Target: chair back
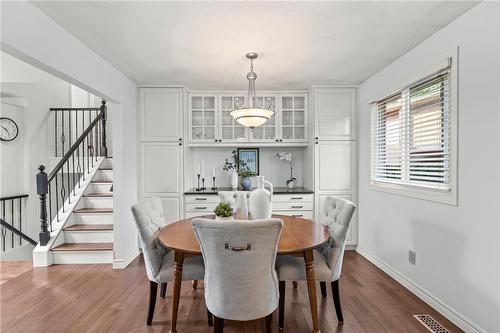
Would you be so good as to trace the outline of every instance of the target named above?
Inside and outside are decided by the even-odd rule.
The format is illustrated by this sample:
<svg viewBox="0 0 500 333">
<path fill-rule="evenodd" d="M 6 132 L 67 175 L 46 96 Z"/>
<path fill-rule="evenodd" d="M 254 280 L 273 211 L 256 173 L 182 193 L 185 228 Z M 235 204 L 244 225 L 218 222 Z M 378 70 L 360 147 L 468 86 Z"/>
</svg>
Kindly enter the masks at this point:
<svg viewBox="0 0 500 333">
<path fill-rule="evenodd" d="M 321 215 L 321 223 L 329 227 L 330 239 L 328 244 L 320 250 L 326 256 L 329 268 L 332 272 L 332 281 L 338 280 L 340 277 L 345 249 L 346 238 L 351 224 L 352 217 L 356 208 L 356 206 L 350 201 L 341 198 L 327 197 L 325 201 Z"/>
<path fill-rule="evenodd" d="M 158 243 L 157 236 L 157 232 L 168 223 L 165 222 L 162 201 L 158 198 L 148 198 L 142 200 L 131 208 L 133 213 L 138 231 L 147 273 L 149 281 L 157 282 L 156 277 L 160 271 L 162 257 L 166 254 L 168 250 Z"/>
<path fill-rule="evenodd" d="M 203 219 L 193 219 L 193 226 L 195 234 L 199 242 L 205 264 L 205 298 L 207 307 L 214 316 L 225 319 L 243 321 L 251 320 L 267 316 L 278 307 L 279 292 L 277 275 L 275 269 L 275 264 L 278 244 L 283 224 L 282 220 L 276 219 L 258 220 L 218 221 Z"/>
</svg>

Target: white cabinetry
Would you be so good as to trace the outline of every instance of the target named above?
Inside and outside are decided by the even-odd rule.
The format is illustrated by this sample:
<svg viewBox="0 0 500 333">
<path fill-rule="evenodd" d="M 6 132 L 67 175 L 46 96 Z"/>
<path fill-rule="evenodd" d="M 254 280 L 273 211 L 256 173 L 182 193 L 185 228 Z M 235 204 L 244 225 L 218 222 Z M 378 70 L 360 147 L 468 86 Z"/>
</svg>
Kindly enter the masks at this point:
<svg viewBox="0 0 500 333">
<path fill-rule="evenodd" d="M 313 88 L 314 102 L 314 138 L 317 140 L 356 140 L 356 103 L 356 92 L 354 88 Z"/>
<path fill-rule="evenodd" d="M 315 220 L 320 221 L 324 207 L 325 199 L 329 196 L 342 198 L 350 200 L 357 204 L 357 156 L 356 149 L 357 143 L 356 130 L 355 88 L 320 87 L 311 89 L 311 110 L 313 110 L 313 118 L 310 124 L 313 131 L 314 162 Z M 353 217 L 347 239 L 347 244 L 353 246 L 357 245 L 357 212 Z"/>
<path fill-rule="evenodd" d="M 139 88 L 139 126 L 138 191 L 139 199 L 150 197 L 160 197 L 163 203 L 166 221 L 171 222 L 182 218 L 183 212 L 183 196 L 184 138 L 184 128 L 185 90 L 181 88 Z"/>
</svg>

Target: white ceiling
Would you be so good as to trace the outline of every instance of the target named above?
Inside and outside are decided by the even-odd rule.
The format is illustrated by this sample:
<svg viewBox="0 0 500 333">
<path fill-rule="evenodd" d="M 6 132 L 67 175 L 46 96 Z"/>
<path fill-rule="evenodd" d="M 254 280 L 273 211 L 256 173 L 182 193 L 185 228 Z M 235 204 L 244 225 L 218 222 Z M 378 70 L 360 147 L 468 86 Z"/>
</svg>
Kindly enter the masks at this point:
<svg viewBox="0 0 500 333">
<path fill-rule="evenodd" d="M 260 54 L 255 64 L 258 90 L 272 90 L 303 89 L 313 84 L 360 83 L 471 8 L 475 2 L 272 2 L 121 2 L 68 1 L 40 2 L 36 1 L 35 5 L 138 84 L 182 84 L 194 89 L 245 89 L 248 64 L 244 56 L 249 50 Z"/>
</svg>

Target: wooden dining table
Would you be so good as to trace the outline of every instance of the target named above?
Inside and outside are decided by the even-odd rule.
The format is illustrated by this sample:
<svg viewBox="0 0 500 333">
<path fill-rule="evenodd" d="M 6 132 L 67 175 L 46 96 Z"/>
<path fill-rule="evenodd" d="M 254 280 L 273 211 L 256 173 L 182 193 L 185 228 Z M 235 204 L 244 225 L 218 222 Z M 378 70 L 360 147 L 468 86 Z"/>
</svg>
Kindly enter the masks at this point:
<svg viewBox="0 0 500 333">
<path fill-rule="evenodd" d="M 281 215 L 273 215 L 273 218 L 278 218 L 283 220 L 284 224 L 278 246 L 277 255 L 290 255 L 304 258 L 312 323 L 314 333 L 320 332 L 318 318 L 316 292 L 316 284 L 313 263 L 313 250 L 321 246 L 327 242 L 329 238 L 329 234 L 328 229 L 324 226 L 307 219 L 297 217 Z M 177 221 L 162 228 L 158 234 L 158 238 L 161 243 L 174 251 L 174 259 L 175 263 L 173 297 L 172 306 L 171 327 L 170 332 L 177 333 L 177 320 L 182 279 L 183 261 L 186 256 L 202 256 L 199 244 L 195 236 L 192 226 L 193 217 Z M 205 218 L 213 219 L 214 215 L 199 216 Z"/>
</svg>

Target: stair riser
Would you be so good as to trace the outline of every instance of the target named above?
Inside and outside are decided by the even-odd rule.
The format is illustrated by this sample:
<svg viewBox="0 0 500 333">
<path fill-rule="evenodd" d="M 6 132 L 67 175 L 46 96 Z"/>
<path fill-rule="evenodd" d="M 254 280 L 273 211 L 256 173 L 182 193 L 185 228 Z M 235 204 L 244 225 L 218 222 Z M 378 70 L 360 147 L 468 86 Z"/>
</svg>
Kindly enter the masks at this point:
<svg viewBox="0 0 500 333">
<path fill-rule="evenodd" d="M 112 184 L 90 184 L 87 188 L 85 192 L 85 194 L 94 193 L 112 193 L 110 190 Z"/>
<path fill-rule="evenodd" d="M 101 180 L 108 181 L 112 181 L 113 179 L 113 170 L 98 170 L 95 175 L 93 179 L 93 181 L 103 181 Z"/>
<path fill-rule="evenodd" d="M 53 256 L 54 264 L 98 264 L 100 263 L 105 264 L 109 264 L 113 262 L 113 251 L 52 251 Z"/>
<path fill-rule="evenodd" d="M 64 231 L 65 242 L 68 243 L 109 243 L 113 242 L 113 231 L 111 230 L 109 231 Z"/>
<path fill-rule="evenodd" d="M 103 198 L 89 197 L 85 197 L 80 200 L 80 201 L 77 206 L 77 209 L 82 208 L 113 208 L 113 198 Z"/>
<path fill-rule="evenodd" d="M 68 226 L 76 224 L 113 224 L 113 214 L 81 214 L 73 213 L 70 218 L 70 220 L 67 225 Z"/>
</svg>

